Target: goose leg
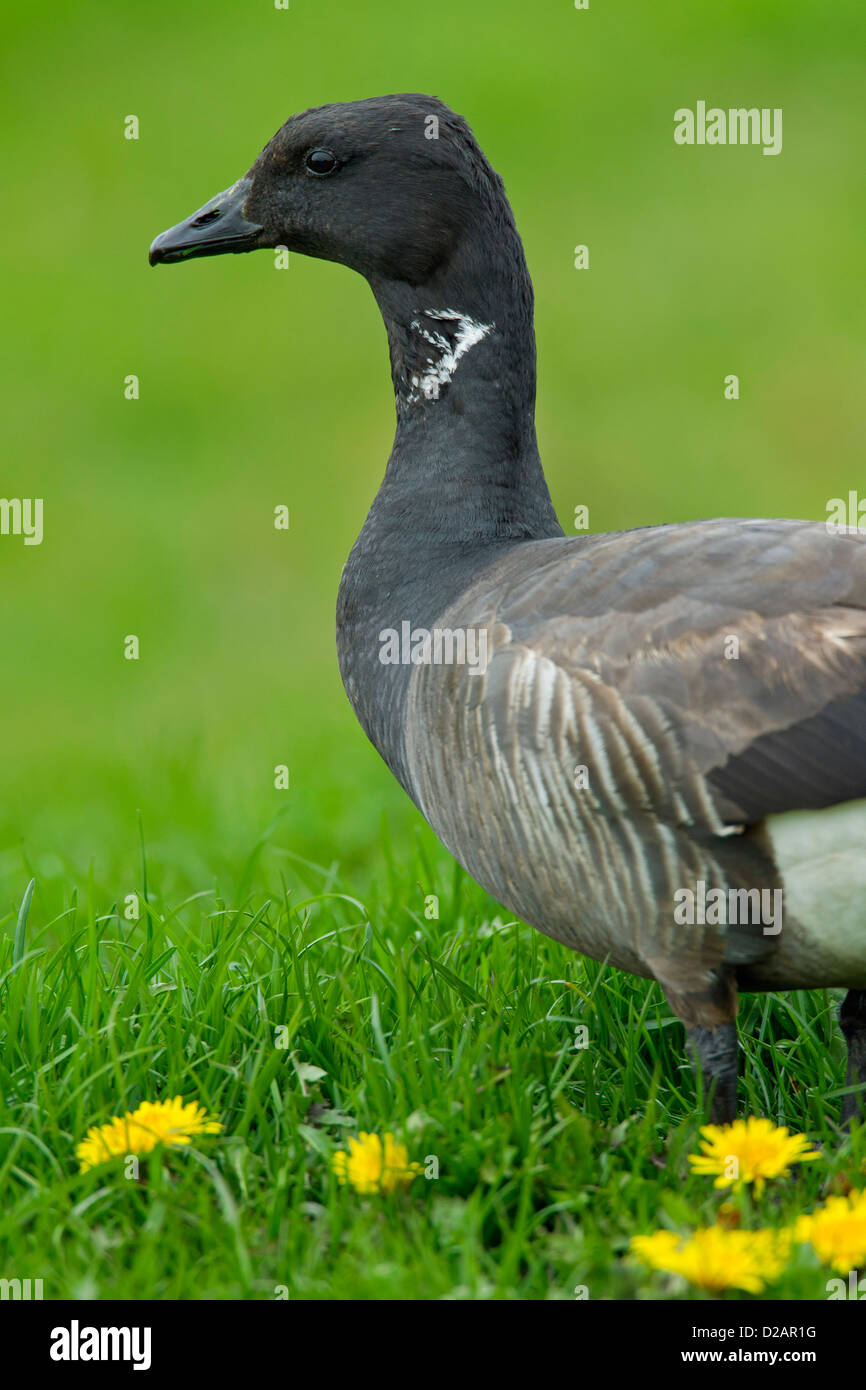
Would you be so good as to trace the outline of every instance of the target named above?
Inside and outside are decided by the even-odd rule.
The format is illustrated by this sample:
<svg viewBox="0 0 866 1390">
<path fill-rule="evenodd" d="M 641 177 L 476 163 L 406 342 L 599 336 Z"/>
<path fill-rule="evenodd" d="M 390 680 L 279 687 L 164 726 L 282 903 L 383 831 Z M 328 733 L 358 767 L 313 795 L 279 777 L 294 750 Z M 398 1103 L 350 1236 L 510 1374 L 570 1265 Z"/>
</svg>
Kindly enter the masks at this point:
<svg viewBox="0 0 866 1390">
<path fill-rule="evenodd" d="M 738 1044 L 736 1022 L 729 1022 L 714 1028 L 705 1028 L 697 1026 L 687 1029 L 687 1040 L 705 1081 L 706 1090 L 710 1097 L 710 1122 L 719 1125 L 730 1124 L 736 1119 L 737 1097 Z"/>
<path fill-rule="evenodd" d="M 850 989 L 840 1007 L 839 1014 L 840 1026 L 847 1043 L 848 1059 L 846 1078 L 846 1085 L 866 1084 L 866 990 Z M 844 1095 L 842 1103 L 842 1122 L 847 1125 L 854 1119 L 863 1119 L 866 1105 L 866 1093 Z"/>
<path fill-rule="evenodd" d="M 735 977 L 723 969 L 709 975 L 693 967 L 685 970 L 673 968 L 666 962 L 652 961 L 654 972 L 662 986 L 672 1010 L 685 1026 L 688 1045 L 704 1080 L 706 1093 L 710 1100 L 710 1122 L 716 1124 L 732 1123 L 736 1117 L 738 1056 L 736 1019 L 738 1000 Z"/>
</svg>

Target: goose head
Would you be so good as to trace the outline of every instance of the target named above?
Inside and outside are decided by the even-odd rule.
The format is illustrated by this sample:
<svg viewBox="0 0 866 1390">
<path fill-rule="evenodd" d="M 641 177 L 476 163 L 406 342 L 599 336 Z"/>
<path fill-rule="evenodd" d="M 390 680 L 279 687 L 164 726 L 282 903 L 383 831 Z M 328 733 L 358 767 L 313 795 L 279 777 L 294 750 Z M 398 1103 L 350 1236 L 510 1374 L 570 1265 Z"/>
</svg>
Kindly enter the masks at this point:
<svg viewBox="0 0 866 1390">
<path fill-rule="evenodd" d="M 272 137 L 246 175 L 153 241 L 149 256 L 151 265 L 174 263 L 200 257 L 278 247 L 350 266 L 370 280 L 389 279 L 416 285 L 431 281 L 438 268 L 450 262 L 459 241 L 483 220 L 485 205 L 499 182 L 480 153 L 465 122 L 433 97 L 401 95 L 319 107 L 294 115 Z"/>
<path fill-rule="evenodd" d="M 398 432 L 388 468 L 393 497 L 402 471 L 434 534 L 506 537 L 560 534 L 539 460 L 534 426 L 535 356 L 532 286 L 504 185 L 483 154 L 465 120 L 433 96 L 403 94 L 313 108 L 290 118 L 276 133 L 243 177 L 151 243 L 149 258 L 152 265 L 276 247 L 345 265 L 361 273 L 371 285 L 387 328 Z"/>
</svg>

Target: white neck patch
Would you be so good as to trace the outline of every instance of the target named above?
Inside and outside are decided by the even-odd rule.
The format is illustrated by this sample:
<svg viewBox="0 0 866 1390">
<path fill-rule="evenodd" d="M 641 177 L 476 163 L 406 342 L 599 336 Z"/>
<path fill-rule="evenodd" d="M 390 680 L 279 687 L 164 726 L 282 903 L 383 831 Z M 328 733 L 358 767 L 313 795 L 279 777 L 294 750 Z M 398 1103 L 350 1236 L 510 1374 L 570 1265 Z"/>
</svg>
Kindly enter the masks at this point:
<svg viewBox="0 0 866 1390">
<path fill-rule="evenodd" d="M 428 365 L 422 373 L 411 376 L 412 390 L 407 399 L 411 404 L 421 399 L 434 400 L 439 398 L 441 388 L 450 383 L 461 358 L 494 328 L 495 324 L 482 324 L 459 312 L 451 309 L 437 310 L 432 309 L 423 311 L 425 318 L 456 323 L 457 327 L 453 334 L 453 343 L 442 333 L 429 330 L 417 319 L 413 320 L 410 326 L 441 354 L 436 360 L 432 355 L 426 358 Z"/>
</svg>

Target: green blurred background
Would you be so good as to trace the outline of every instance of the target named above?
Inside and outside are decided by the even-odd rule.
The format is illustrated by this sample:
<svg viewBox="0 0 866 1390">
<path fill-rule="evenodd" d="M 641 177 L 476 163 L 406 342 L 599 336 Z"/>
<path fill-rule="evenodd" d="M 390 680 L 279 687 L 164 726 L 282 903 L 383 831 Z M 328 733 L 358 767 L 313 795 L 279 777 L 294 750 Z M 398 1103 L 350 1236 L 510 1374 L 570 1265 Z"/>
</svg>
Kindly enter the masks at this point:
<svg viewBox="0 0 866 1390">
<path fill-rule="evenodd" d="M 400 91 L 432 92 L 463 113 L 507 185 L 537 291 L 540 445 L 562 524 L 585 502 L 595 531 L 721 514 L 824 517 L 827 498 L 864 484 L 861 417 L 864 373 L 863 245 L 866 15 L 861 0 L 627 3 L 481 0 L 408 6 L 395 0 L 294 0 L 285 12 L 266 0 L 152 0 L 137 6 L 63 1 L 6 14 L 1 99 L 5 140 L 3 445 L 2 496 L 45 498 L 45 542 L 37 548 L 0 536 L 0 649 L 3 658 L 0 914 L 7 913 L 32 871 L 43 908 L 62 905 L 69 881 L 86 874 L 117 898 L 138 882 L 138 810 L 166 892 L 232 875 L 277 814 L 273 844 L 363 878 L 377 869 L 383 810 L 398 842 L 416 833 L 419 819 L 357 727 L 341 688 L 334 648 L 334 602 L 340 570 L 378 484 L 394 432 L 385 335 L 367 285 L 346 269 L 295 257 L 285 273 L 264 253 L 151 271 L 145 259 L 150 239 L 240 176 L 286 116 L 310 105 Z M 673 145 L 673 110 L 701 99 L 723 106 L 783 107 L 784 150 L 774 159 L 753 148 L 681 148 Z M 274 790 L 273 767 L 288 763 L 292 789 Z M 138 634 L 141 660 L 123 660 L 123 637 Z M 276 504 L 291 507 L 290 532 L 273 529 Z M 590 245 L 590 270 L 573 269 L 575 244 Z M 723 378 L 740 375 L 741 400 L 724 400 Z M 140 376 L 140 400 L 124 400 L 124 377 Z M 139 116 L 140 140 L 124 139 L 126 115 Z"/>
</svg>

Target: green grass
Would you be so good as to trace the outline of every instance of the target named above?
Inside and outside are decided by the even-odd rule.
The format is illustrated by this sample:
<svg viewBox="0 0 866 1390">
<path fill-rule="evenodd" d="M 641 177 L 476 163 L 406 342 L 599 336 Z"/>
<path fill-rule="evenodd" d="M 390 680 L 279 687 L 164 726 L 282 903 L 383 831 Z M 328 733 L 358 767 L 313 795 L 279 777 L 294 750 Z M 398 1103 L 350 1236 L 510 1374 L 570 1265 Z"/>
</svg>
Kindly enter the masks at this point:
<svg viewBox="0 0 866 1390">
<path fill-rule="evenodd" d="M 656 989 L 583 961 L 520 925 L 459 874 L 359 731 L 335 669 L 334 604 L 339 573 L 379 483 L 394 431 L 385 335 L 369 289 L 346 269 L 294 256 L 286 273 L 261 254 L 151 271 L 145 254 L 152 237 L 236 179 L 289 114 L 306 106 L 396 91 L 431 91 L 465 114 L 508 189 L 534 281 L 539 362 L 539 444 L 562 525 L 585 503 L 593 531 L 727 514 L 825 517 L 827 499 L 861 487 L 864 354 L 862 132 L 866 115 L 863 0 L 838 0 L 819 14 L 808 0 L 745 0 L 526 5 L 525 0 L 450 0 L 407 8 L 386 0 L 296 0 L 283 12 L 266 0 L 157 0 L 109 9 L 102 0 L 56 0 L 50 7 L 13 7 L 5 27 L 0 107 L 15 214 L 0 224 L 7 358 L 1 378 L 5 497 L 43 497 L 46 539 L 37 548 L 0 536 L 0 715 L 0 1277 L 43 1277 L 47 1297 L 268 1297 L 282 1283 L 297 1297 L 550 1297 L 678 1294 L 622 1259 L 629 1237 L 665 1221 L 683 1229 L 714 1216 L 720 1197 L 686 1171 L 696 1132 L 694 1085 L 681 1034 Z M 827 995 L 744 1000 L 742 1103 L 823 1142 L 825 1159 L 770 1190 L 761 1210 L 774 1223 L 813 1203 L 837 1171 L 862 1184 L 863 1141 L 836 1132 L 844 1052 Z M 77 1176 L 73 1150 L 89 1126 L 140 1102 L 181 1093 L 220 1112 L 225 1136 L 150 1164 L 140 1184 L 107 1172 Z M 438 1155 L 441 1175 L 383 1203 L 335 1188 L 327 1156 L 358 1128 L 401 1134 L 415 1156 Z M 784 153 L 675 148 L 672 112 L 699 99 L 784 108 Z M 147 846 L 148 908 L 136 923 L 122 917 L 126 896 L 143 890 L 138 809 Z M 806 1268 L 774 1292 L 823 1296 L 824 1276 Z M 724 375 L 741 375 L 741 400 L 724 401 Z M 274 531 L 273 507 L 290 506 L 291 531 Z M 574 244 L 589 244 L 591 270 L 574 270 Z M 274 790 L 274 765 L 290 766 L 291 791 Z M 140 661 L 123 660 L 124 636 L 140 636 Z M 140 141 L 122 138 L 128 112 L 141 119 Z M 140 375 L 140 400 L 123 399 L 126 374 Z M 440 894 L 439 920 L 423 917 L 427 893 Z M 589 1048 L 573 1050 L 576 1024 L 588 1026 Z M 30 879 L 36 891 L 18 932 L 19 912 Z M 293 1029 L 288 1051 L 273 1046 L 281 1025 Z"/>
<path fill-rule="evenodd" d="M 143 906 L 138 922 L 91 877 L 70 890 L 64 909 L 45 917 L 38 888 L 29 909 L 0 922 L 0 1267 L 6 1277 L 43 1278 L 45 1298 L 273 1299 L 282 1287 L 294 1299 L 570 1299 L 582 1284 L 593 1298 L 701 1297 L 624 1259 L 630 1236 L 664 1225 L 683 1231 L 713 1220 L 722 1199 L 709 1179 L 690 1176 L 686 1155 L 696 1146 L 696 1098 L 681 1031 L 655 988 L 579 957 L 502 914 L 423 832 L 399 863 L 382 835 L 382 878 L 362 903 L 336 873 L 263 841 L 229 886 L 189 880 L 185 893 L 163 899 L 160 864 L 145 856 L 136 888 Z M 814 1205 L 837 1173 L 862 1181 L 866 1130 L 844 1138 L 836 1127 L 844 1055 L 828 993 L 744 1000 L 742 1104 L 822 1141 L 822 1159 L 771 1185 L 757 1206 L 761 1221 L 776 1226 Z M 223 1120 L 224 1135 L 143 1159 L 138 1181 L 126 1177 L 121 1159 L 79 1176 L 73 1150 L 88 1128 L 140 1103 L 177 1095 L 198 1100 Z M 329 1156 L 359 1130 L 394 1131 L 421 1163 L 435 1156 L 440 1174 L 387 1197 L 364 1197 L 335 1183 Z M 828 1274 L 803 1253 L 768 1297 L 823 1298 Z M 439 920 L 424 915 L 428 894 L 438 895 Z M 574 1048 L 579 1024 L 587 1026 L 588 1047 Z"/>
</svg>

